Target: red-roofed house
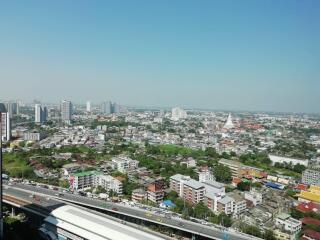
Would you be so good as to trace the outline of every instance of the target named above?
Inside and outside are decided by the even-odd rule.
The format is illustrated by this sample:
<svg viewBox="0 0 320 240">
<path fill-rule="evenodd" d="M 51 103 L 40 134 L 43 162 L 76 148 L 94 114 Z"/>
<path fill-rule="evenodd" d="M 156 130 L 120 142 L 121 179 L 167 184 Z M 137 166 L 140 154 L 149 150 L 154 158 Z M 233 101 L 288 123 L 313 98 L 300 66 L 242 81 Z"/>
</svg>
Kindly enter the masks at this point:
<svg viewBox="0 0 320 240">
<path fill-rule="evenodd" d="M 308 185 L 304 184 L 300 184 L 296 185 L 294 189 L 297 190 L 302 191 L 300 190 L 307 191 L 308 189 Z"/>
<path fill-rule="evenodd" d="M 234 177 L 232 181 L 232 185 L 235 187 L 237 187 L 238 184 L 242 182 L 242 180 L 240 178 L 236 177 Z"/>
<path fill-rule="evenodd" d="M 315 212 L 319 212 L 320 210 L 320 205 L 318 204 L 312 203 L 314 202 L 310 202 L 308 203 L 301 203 L 297 206 L 296 207 L 297 210 L 304 213 L 313 212 L 311 211 Z"/>
<path fill-rule="evenodd" d="M 302 240 L 320 240 L 320 233 L 310 229 L 305 229 L 303 233 L 304 233 L 301 239 Z"/>
<path fill-rule="evenodd" d="M 320 226 L 320 220 L 313 218 L 309 217 L 305 217 L 301 219 L 302 224 L 305 225 L 311 224 L 313 225 Z"/>
</svg>

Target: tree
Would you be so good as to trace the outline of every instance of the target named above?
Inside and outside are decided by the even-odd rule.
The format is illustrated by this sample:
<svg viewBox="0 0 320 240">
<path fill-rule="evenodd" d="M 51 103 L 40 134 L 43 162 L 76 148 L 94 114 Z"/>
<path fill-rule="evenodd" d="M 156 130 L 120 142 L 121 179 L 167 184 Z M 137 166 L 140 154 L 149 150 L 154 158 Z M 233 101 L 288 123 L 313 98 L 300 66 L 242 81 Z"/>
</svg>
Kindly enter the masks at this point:
<svg viewBox="0 0 320 240">
<path fill-rule="evenodd" d="M 214 168 L 213 172 L 214 172 L 215 177 L 218 182 L 229 183 L 231 182 L 231 176 L 232 176 L 230 168 L 221 164 L 217 164 Z"/>
<path fill-rule="evenodd" d="M 241 191 L 250 191 L 250 182 L 245 182 L 244 181 L 240 182 L 237 186 L 237 189 Z"/>
<path fill-rule="evenodd" d="M 276 239 L 272 230 L 265 230 L 264 237 L 264 239 L 269 240 L 275 240 Z"/>
<path fill-rule="evenodd" d="M 105 193 L 107 193 L 106 189 L 101 186 L 98 186 L 95 191 L 96 194 Z"/>
<path fill-rule="evenodd" d="M 65 188 L 69 188 L 69 186 L 70 186 L 68 181 L 66 180 L 59 180 L 59 187 Z"/>
<path fill-rule="evenodd" d="M 243 232 L 248 234 L 251 235 L 258 237 L 261 237 L 262 235 L 262 234 L 259 228 L 253 225 L 249 225 L 243 224 L 241 225 L 240 226 L 240 227 Z"/>
<path fill-rule="evenodd" d="M 174 201 L 179 197 L 178 193 L 174 191 L 170 191 L 170 192 L 166 194 L 166 199 L 171 200 L 172 202 L 176 202 Z"/>
<path fill-rule="evenodd" d="M 306 168 L 305 166 L 298 163 L 299 164 L 294 165 L 293 170 L 294 171 L 298 173 L 302 173 Z"/>
<path fill-rule="evenodd" d="M 304 217 L 304 214 L 296 209 L 294 208 L 292 208 L 291 211 L 291 216 L 296 219 L 300 219 Z"/>
<path fill-rule="evenodd" d="M 199 202 L 197 205 L 196 204 L 194 208 L 195 216 L 196 218 L 205 219 L 210 216 L 212 212 L 211 211 L 207 206 L 205 206 L 203 202 Z"/>
<path fill-rule="evenodd" d="M 232 218 L 224 213 L 220 213 L 222 214 L 219 214 L 218 219 L 220 224 L 226 227 L 231 227 L 232 223 Z"/>
<path fill-rule="evenodd" d="M 109 197 L 117 197 L 118 195 L 119 194 L 115 191 L 111 189 L 110 191 L 109 189 L 109 194 L 108 192 Z"/>
</svg>

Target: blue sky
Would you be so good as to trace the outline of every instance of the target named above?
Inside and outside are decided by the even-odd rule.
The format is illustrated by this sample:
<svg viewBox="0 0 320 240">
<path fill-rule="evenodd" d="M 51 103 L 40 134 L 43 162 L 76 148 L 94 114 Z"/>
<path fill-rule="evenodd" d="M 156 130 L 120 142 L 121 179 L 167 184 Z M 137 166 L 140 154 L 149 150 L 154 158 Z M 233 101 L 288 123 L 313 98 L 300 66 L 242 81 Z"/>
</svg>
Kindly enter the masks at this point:
<svg viewBox="0 0 320 240">
<path fill-rule="evenodd" d="M 29 100 L 38 99 L 51 102 L 66 98 L 79 103 L 89 99 L 96 103 L 110 99 L 126 105 L 137 106 L 159 106 L 166 107 L 175 106 L 235 110 L 250 110 L 320 112 L 320 1 L 314 0 L 228 1 L 203 0 L 121 1 L 65 1 L 61 0 L 53 1 L 8 1 L 0 3 L 0 86 L 4 86 L 0 98 Z"/>
</svg>

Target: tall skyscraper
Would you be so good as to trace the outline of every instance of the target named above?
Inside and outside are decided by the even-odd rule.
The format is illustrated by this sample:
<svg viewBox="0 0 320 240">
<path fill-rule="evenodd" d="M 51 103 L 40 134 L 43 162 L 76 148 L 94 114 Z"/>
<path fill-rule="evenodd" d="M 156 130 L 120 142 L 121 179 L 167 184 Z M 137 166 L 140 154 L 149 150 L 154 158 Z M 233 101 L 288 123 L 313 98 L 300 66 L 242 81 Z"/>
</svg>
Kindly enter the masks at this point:
<svg viewBox="0 0 320 240">
<path fill-rule="evenodd" d="M 7 113 L 9 114 L 10 118 L 13 116 L 13 111 L 14 111 L 13 107 L 13 103 L 12 102 L 8 102 L 6 105 Z"/>
<path fill-rule="evenodd" d="M 92 102 L 88 101 L 86 103 L 86 110 L 87 112 L 91 112 L 91 103 Z"/>
<path fill-rule="evenodd" d="M 120 111 L 120 107 L 115 101 L 113 104 L 112 102 L 111 109 L 111 113 L 119 113 Z"/>
<path fill-rule="evenodd" d="M 36 104 L 35 107 L 35 123 L 42 123 L 46 122 L 48 113 L 47 112 L 47 107 L 43 107 L 39 104 Z"/>
<path fill-rule="evenodd" d="M 65 123 L 70 123 L 72 118 L 72 105 L 71 101 L 65 100 L 64 99 L 61 103 L 61 117 L 62 121 L 67 122 Z"/>
<path fill-rule="evenodd" d="M 9 141 L 11 138 L 11 129 L 10 114 L 7 112 L 2 112 L 1 115 L 2 113 L 1 121 L 0 125 L 2 129 L 2 135 L 2 141 Z"/>
<path fill-rule="evenodd" d="M 111 112 L 112 105 L 110 101 L 105 101 L 107 102 L 103 102 L 100 107 L 100 111 L 102 114 L 106 114 L 106 115 L 111 113 L 112 111 Z"/>
<path fill-rule="evenodd" d="M 42 117 L 42 108 L 40 104 L 35 104 L 35 123 L 42 123 L 41 119 Z"/>
<path fill-rule="evenodd" d="M 48 110 L 46 106 L 45 105 L 42 109 L 42 122 L 46 122 L 47 120 L 48 114 Z"/>
</svg>

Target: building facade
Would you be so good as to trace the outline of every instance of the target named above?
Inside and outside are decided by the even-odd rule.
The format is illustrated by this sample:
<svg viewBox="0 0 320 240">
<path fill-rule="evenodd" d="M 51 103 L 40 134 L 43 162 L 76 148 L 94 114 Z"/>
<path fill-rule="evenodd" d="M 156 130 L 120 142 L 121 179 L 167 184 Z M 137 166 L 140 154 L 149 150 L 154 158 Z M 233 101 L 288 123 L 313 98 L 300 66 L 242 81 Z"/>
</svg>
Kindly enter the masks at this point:
<svg viewBox="0 0 320 240">
<path fill-rule="evenodd" d="M 1 115 L 1 124 L 0 122 L 1 128 L 1 133 L 2 133 L 0 137 L 2 138 L 2 141 L 10 141 L 11 139 L 11 121 L 10 116 L 8 112 L 2 112 Z"/>
<path fill-rule="evenodd" d="M 302 183 L 310 185 L 313 185 L 320 186 L 320 169 L 306 169 L 302 174 Z"/>
<path fill-rule="evenodd" d="M 64 99 L 61 103 L 61 117 L 62 121 L 66 123 L 70 123 L 72 119 L 72 114 L 73 110 L 72 109 L 72 105 L 71 101 L 65 100 Z"/>
<path fill-rule="evenodd" d="M 170 178 L 170 189 L 177 192 L 180 197 L 191 203 L 196 204 L 204 200 L 205 190 L 206 192 L 204 184 L 201 183 L 193 179 L 192 179 L 188 176 L 184 176 L 180 174 L 177 174 L 171 177 Z"/>
</svg>

